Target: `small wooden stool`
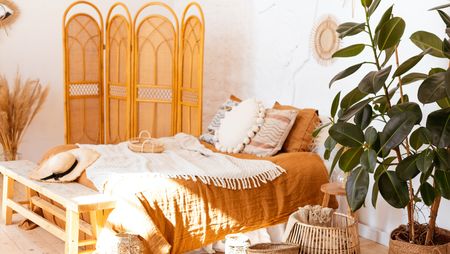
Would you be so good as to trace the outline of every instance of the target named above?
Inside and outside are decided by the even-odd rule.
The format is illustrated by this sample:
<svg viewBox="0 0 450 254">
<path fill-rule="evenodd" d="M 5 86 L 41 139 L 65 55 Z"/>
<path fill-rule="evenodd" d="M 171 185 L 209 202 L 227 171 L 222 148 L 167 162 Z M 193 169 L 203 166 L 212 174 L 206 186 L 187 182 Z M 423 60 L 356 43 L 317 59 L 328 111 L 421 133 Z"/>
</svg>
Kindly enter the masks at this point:
<svg viewBox="0 0 450 254">
<path fill-rule="evenodd" d="M 346 192 L 345 187 L 342 183 L 338 183 L 334 182 L 332 183 L 328 183 L 321 185 L 320 191 L 324 193 L 324 195 L 322 203 L 322 207 L 328 207 L 330 196 L 330 195 L 339 196 L 346 196 Z M 347 203 L 349 214 L 353 215 L 350 208 Z"/>
</svg>

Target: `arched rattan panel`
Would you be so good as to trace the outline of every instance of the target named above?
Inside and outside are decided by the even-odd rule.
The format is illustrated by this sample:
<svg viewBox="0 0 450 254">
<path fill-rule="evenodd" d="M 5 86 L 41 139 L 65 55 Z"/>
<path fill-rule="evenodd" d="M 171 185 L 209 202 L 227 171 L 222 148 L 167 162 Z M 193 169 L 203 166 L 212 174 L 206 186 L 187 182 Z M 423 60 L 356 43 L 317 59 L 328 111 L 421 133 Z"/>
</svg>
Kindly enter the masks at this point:
<svg viewBox="0 0 450 254">
<path fill-rule="evenodd" d="M 71 4 L 64 14 L 63 19 L 65 78 L 65 95 L 66 143 L 103 143 L 103 23 L 101 14 L 97 8 L 91 3 L 84 1 L 80 1 Z M 78 13 L 71 15 L 68 20 L 68 14 L 71 9 L 78 5 L 86 5 L 94 10 L 98 15 L 98 20 L 85 13 Z"/>
<path fill-rule="evenodd" d="M 164 3 L 154 2 L 145 5 L 139 10 L 134 19 L 134 65 L 133 72 L 134 76 L 133 101 L 133 134 L 135 135 L 142 130 L 149 130 L 154 137 L 170 136 L 174 134 L 176 130 L 177 63 L 178 41 L 178 20 L 173 10 Z M 140 15 L 144 10 L 149 11 L 158 8 L 169 12 L 171 16 L 165 16 L 160 13 L 150 14 L 141 18 Z"/>
<path fill-rule="evenodd" d="M 183 14 L 180 41 L 180 74 L 178 92 L 178 104 L 177 131 L 199 136 L 202 131 L 202 103 L 203 81 L 203 65 L 204 43 L 204 16 L 200 5 L 196 3 L 190 3 L 185 9 Z M 190 14 L 188 17 L 188 12 L 195 9 L 196 9 L 199 15 Z"/>
<path fill-rule="evenodd" d="M 130 137 L 131 119 L 131 90 L 132 44 L 132 31 L 131 16 L 126 6 L 121 3 L 116 3 L 109 10 L 106 21 L 106 57 L 105 68 L 106 72 L 105 91 L 105 128 L 106 132 L 105 139 L 105 143 L 116 143 L 124 141 Z M 117 7 L 121 7 L 124 11 L 126 15 L 116 14 L 112 16 L 113 12 Z"/>
</svg>

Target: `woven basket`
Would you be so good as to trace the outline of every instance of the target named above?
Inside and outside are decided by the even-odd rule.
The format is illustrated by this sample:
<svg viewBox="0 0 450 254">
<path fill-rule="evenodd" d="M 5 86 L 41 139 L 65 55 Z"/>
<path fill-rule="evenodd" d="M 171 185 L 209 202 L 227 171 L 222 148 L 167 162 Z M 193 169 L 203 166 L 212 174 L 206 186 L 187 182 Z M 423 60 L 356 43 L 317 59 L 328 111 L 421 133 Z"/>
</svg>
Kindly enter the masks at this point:
<svg viewBox="0 0 450 254">
<path fill-rule="evenodd" d="M 450 243 L 444 244 L 442 245 L 428 246 L 413 244 L 404 241 L 392 239 L 395 232 L 401 229 L 403 227 L 401 226 L 392 231 L 390 240 L 389 245 L 389 254 L 428 254 L 426 253 L 433 254 L 450 254 Z M 436 228 L 435 232 L 450 239 L 450 231 L 440 228 Z"/>
<path fill-rule="evenodd" d="M 296 244 L 276 243 L 259 243 L 261 244 L 257 244 L 250 246 L 246 253 L 250 254 L 252 253 L 255 254 L 263 253 L 278 254 L 298 254 L 299 252 L 300 246 Z"/>
<path fill-rule="evenodd" d="M 286 240 L 287 243 L 300 244 L 300 253 L 325 253 L 333 254 L 337 253 L 356 254 L 360 254 L 360 247 L 357 223 L 356 219 L 350 216 L 338 213 L 334 213 L 329 227 L 317 226 L 307 224 L 297 221 L 292 228 Z"/>
<path fill-rule="evenodd" d="M 135 138 L 129 140 L 128 145 L 128 147 L 131 151 L 141 153 L 160 153 L 164 151 L 164 145 L 157 140 L 158 139 L 153 139 L 148 131 L 141 131 L 139 135 L 139 137 Z"/>
</svg>

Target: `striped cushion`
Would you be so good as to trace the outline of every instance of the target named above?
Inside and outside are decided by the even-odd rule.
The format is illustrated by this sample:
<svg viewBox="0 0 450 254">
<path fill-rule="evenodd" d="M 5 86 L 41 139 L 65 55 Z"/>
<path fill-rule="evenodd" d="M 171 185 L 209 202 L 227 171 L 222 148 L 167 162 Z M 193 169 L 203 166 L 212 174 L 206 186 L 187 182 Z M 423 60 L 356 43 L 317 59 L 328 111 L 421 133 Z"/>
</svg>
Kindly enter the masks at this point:
<svg viewBox="0 0 450 254">
<path fill-rule="evenodd" d="M 270 156 L 276 154 L 282 148 L 283 144 L 291 129 L 295 121 L 298 111 L 294 110 L 287 110 L 267 109 L 265 118 L 262 127 L 252 139 L 250 143 L 244 149 L 244 153 L 254 154 L 262 157 L 266 156 Z"/>
<path fill-rule="evenodd" d="M 230 98 L 220 106 L 220 107 L 214 116 L 207 128 L 208 132 L 200 136 L 200 140 L 202 140 L 208 143 L 213 144 L 217 141 L 215 137 L 215 132 L 219 129 L 221 122 L 221 121 L 225 116 L 225 112 L 229 111 L 240 103 Z"/>
</svg>

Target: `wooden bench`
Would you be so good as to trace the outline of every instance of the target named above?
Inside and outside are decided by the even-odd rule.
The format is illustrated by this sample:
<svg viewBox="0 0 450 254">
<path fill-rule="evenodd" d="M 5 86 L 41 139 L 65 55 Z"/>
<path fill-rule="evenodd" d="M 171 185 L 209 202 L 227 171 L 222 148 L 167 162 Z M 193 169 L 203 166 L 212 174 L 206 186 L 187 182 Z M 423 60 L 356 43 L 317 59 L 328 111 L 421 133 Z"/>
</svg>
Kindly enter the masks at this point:
<svg viewBox="0 0 450 254">
<path fill-rule="evenodd" d="M 106 219 L 107 215 L 115 206 L 115 202 L 110 196 L 103 194 L 77 183 L 49 183 L 36 181 L 28 178 L 29 172 L 37 166 L 35 163 L 23 160 L 23 161 L 0 162 L 0 171 L 3 175 L 3 189 L 2 218 L 7 226 L 11 224 L 13 212 L 17 212 L 59 238 L 65 241 L 65 253 L 88 253 L 93 251 L 87 251 L 79 252 L 79 247 L 86 246 L 95 245 L 98 234 L 102 228 Z M 65 222 L 65 230 L 59 227 L 33 211 L 33 206 L 39 207 Z M 27 189 L 27 199 L 23 201 L 17 201 L 13 200 L 14 194 L 14 181 L 24 185 Z M 79 241 L 79 230 L 92 237 L 92 240 Z M 42 194 L 65 208 L 65 210 L 38 196 L 36 193 Z M 85 213 L 89 214 L 90 224 L 80 219 L 80 213 Z"/>
</svg>

